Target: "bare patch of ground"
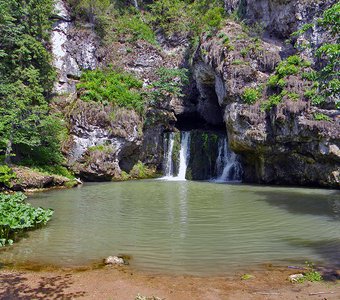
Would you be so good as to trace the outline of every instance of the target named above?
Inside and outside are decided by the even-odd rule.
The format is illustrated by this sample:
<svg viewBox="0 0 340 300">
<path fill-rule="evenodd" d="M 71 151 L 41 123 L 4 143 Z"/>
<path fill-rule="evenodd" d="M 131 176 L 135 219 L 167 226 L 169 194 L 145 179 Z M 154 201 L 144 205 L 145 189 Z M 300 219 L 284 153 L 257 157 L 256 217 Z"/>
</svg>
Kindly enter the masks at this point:
<svg viewBox="0 0 340 300">
<path fill-rule="evenodd" d="M 119 268 L 87 269 L 83 270 L 45 270 L 41 271 L 19 270 L 6 268 L 0 270 L 0 299 L 107 299 L 134 300 L 138 294 L 149 297 L 153 296 L 169 300 L 179 300 L 202 299 L 206 300 L 225 299 L 274 299 L 325 299 L 329 300 L 340 299 L 340 281 L 330 282 L 295 284 L 289 282 L 287 278 L 294 270 L 279 268 L 269 268 L 251 273 L 254 277 L 248 280 L 241 280 L 242 273 L 216 277 L 175 276 L 146 274 L 133 271 L 129 267 Z"/>
</svg>

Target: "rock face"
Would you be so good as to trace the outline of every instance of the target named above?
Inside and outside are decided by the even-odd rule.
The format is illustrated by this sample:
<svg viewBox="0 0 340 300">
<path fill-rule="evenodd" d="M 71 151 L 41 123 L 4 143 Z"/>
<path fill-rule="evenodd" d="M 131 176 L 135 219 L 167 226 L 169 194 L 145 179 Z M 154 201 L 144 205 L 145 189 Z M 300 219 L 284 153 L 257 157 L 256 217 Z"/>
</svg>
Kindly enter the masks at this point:
<svg viewBox="0 0 340 300">
<path fill-rule="evenodd" d="M 13 170 L 16 176 L 16 179 L 13 179 L 11 183 L 12 185 L 11 189 L 15 191 L 24 191 L 42 189 L 57 187 L 62 187 L 66 186 L 69 187 L 77 185 L 77 183 L 72 181 L 66 177 L 54 175 L 48 175 L 44 173 L 36 171 L 26 167 L 12 167 Z"/>
<path fill-rule="evenodd" d="M 64 152 L 68 159 L 68 163 L 75 173 L 88 180 L 108 180 L 112 178 L 119 178 L 123 169 L 128 172 L 137 161 L 137 157 L 134 157 L 135 152 L 142 143 L 142 121 L 139 115 L 134 111 L 121 108 L 114 109 L 110 106 L 104 106 L 101 104 L 93 102 L 89 103 L 76 99 L 72 105 L 66 106 L 66 112 L 70 119 L 69 139 L 64 146 Z"/>
<path fill-rule="evenodd" d="M 91 31 L 87 29 L 79 29 L 74 26 L 65 0 L 59 0 L 55 2 L 55 18 L 56 20 L 53 26 L 51 39 L 52 51 L 54 59 L 54 66 L 57 68 L 58 78 L 54 88 L 56 93 L 60 94 L 67 93 L 74 93 L 76 90 L 76 79 L 80 77 L 80 70 L 85 69 L 95 69 L 98 64 L 97 50 L 98 48 L 98 41 L 95 34 Z"/>
<path fill-rule="evenodd" d="M 194 64 L 194 73 L 200 95 L 198 107 L 200 113 L 209 123 L 211 119 L 219 120 L 222 113 L 225 122 L 231 149 L 243 157 L 244 173 L 244 180 L 248 182 L 301 185 L 315 185 L 339 188 L 340 180 L 340 162 L 339 158 L 340 134 L 339 110 L 324 110 L 311 106 L 309 102 L 301 100 L 294 101 L 286 97 L 275 107 L 267 111 L 261 108 L 261 101 L 251 105 L 244 102 L 242 95 L 246 88 L 255 88 L 266 85 L 269 75 L 273 73 L 274 68 L 281 59 L 280 55 L 286 51 L 284 45 L 277 42 L 255 40 L 249 37 L 243 36 L 241 27 L 234 23 L 228 23 L 225 29 L 213 38 L 207 37 L 203 39 Z M 308 84 L 297 76 L 292 75 L 288 79 L 287 89 L 296 94 L 302 94 Z M 329 121 L 316 121 L 313 116 L 319 113 L 329 116 Z M 261 98 L 266 99 L 268 90 L 262 87 Z M 221 38 L 228 42 L 221 43 Z M 218 106 L 221 112 L 217 114 Z"/>
<path fill-rule="evenodd" d="M 328 7 L 336 2 L 336 0 L 317 0 L 313 1 L 309 0 L 242 0 L 225 0 L 225 8 L 228 13 L 235 11 L 244 18 L 247 23 L 252 26 L 257 26 L 259 30 L 264 30 L 269 34 L 279 38 L 289 38 L 290 34 L 298 29 L 299 26 L 309 22 Z"/>
<path fill-rule="evenodd" d="M 187 52 L 189 45 L 187 38 L 177 35 L 166 38 L 159 32 L 157 36 L 161 48 L 142 41 L 131 43 L 123 38 L 105 47 L 99 46 L 98 39 L 91 30 L 74 26 L 64 1 L 57 1 L 57 15 L 52 37 L 53 52 L 59 76 L 56 92 L 75 92 L 75 85 L 81 69 L 90 69 L 111 64 L 134 74 L 140 78 L 146 87 L 157 78 L 156 71 L 161 66 L 169 68 L 186 67 L 191 68 L 192 79 L 190 85 L 185 91 L 186 97 L 166 99 L 148 107 L 143 117 L 129 110 L 80 101 L 71 97 L 59 108 L 69 121 L 69 137 L 64 146 L 64 152 L 67 157 L 69 166 L 82 177 L 88 180 L 103 180 L 120 179 L 139 162 L 160 171 L 164 155 L 164 133 L 169 131 L 198 129 L 226 130 L 231 149 L 240 155 L 244 170 L 244 181 L 251 182 L 277 184 L 310 185 L 339 188 L 340 184 L 340 125 L 339 112 L 334 107 L 334 101 L 327 104 L 323 109 L 315 107 L 301 98 L 308 83 L 296 75 L 290 76 L 287 81 L 287 90 L 301 97 L 297 102 L 284 95 L 281 103 L 270 109 L 264 110 L 262 104 L 270 95 L 266 83 L 280 61 L 295 53 L 292 47 L 283 41 L 304 24 L 318 17 L 322 11 L 337 1 L 277 0 L 224 0 L 227 13 L 237 12 L 251 28 L 247 31 L 239 24 L 229 21 L 217 34 L 202 36 L 191 66 L 188 62 Z M 217 159 L 216 143 L 209 143 L 208 152 L 191 158 L 189 170 L 193 179 L 206 179 L 214 175 L 213 166 Z M 297 39 L 298 45 L 310 40 L 314 46 L 329 40 L 327 33 L 316 27 L 310 32 Z M 261 100 L 253 104 L 247 104 L 243 97 L 246 88 L 259 90 Z M 311 58 L 316 50 L 312 47 L 303 51 L 303 57 Z M 199 152 L 203 137 L 198 135 L 196 145 L 192 151 Z M 318 121 L 313 117 L 317 114 L 327 115 L 330 121 Z"/>
</svg>

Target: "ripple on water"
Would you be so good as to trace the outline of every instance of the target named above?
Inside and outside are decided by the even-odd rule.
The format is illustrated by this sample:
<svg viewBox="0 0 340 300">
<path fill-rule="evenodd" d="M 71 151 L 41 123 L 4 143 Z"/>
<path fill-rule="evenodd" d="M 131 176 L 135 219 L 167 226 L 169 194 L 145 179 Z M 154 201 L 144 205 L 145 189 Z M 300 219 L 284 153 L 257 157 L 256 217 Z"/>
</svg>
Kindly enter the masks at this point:
<svg viewBox="0 0 340 300">
<path fill-rule="evenodd" d="M 45 228 L 32 232 L 8 251 L 0 252 L 0 261 L 36 262 L 61 266 L 85 265 L 100 260 L 106 256 L 122 253 L 132 255 L 131 266 L 144 271 L 171 273 L 196 274 L 218 274 L 256 264 L 310 260 L 317 262 L 339 264 L 340 234 L 340 213 L 337 205 L 340 201 L 339 191 L 293 188 L 281 188 L 238 185 L 216 184 L 205 182 L 171 182 L 151 180 L 134 182 L 87 184 L 81 188 L 59 191 L 52 191 L 32 196 L 29 201 L 35 205 L 54 208 L 55 214 L 50 224 Z"/>
</svg>

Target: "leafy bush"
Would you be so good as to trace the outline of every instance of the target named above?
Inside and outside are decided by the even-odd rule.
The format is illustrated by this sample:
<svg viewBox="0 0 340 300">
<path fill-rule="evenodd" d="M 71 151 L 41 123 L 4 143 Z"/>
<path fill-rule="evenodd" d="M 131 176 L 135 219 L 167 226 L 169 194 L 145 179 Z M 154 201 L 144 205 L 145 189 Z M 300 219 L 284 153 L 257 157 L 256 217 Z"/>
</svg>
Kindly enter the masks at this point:
<svg viewBox="0 0 340 300">
<path fill-rule="evenodd" d="M 313 263 L 307 261 L 306 263 L 307 271 L 303 274 L 304 276 L 297 281 L 300 283 L 302 283 L 306 281 L 313 282 L 319 282 L 323 280 L 323 278 L 321 274 L 318 271 L 317 272 Z"/>
<path fill-rule="evenodd" d="M 224 13 L 224 9 L 221 7 L 212 7 L 214 8 L 210 8 L 205 14 L 202 19 L 203 23 L 204 24 L 213 29 L 219 29 L 222 22 Z"/>
<path fill-rule="evenodd" d="M 0 212 L 1 210 L 0 219 L 0 247 L 7 245 L 5 244 L 11 245 L 15 239 L 18 233 L 20 233 L 26 230 L 33 229 L 46 224 L 51 218 L 53 214 L 53 210 L 49 209 L 45 210 L 39 207 L 37 208 L 32 207 L 31 205 L 25 202 L 26 196 L 20 192 L 15 194 L 8 195 L 4 194 L 0 194 Z"/>
<path fill-rule="evenodd" d="M 80 82 L 76 87 L 79 89 L 80 97 L 83 101 L 91 101 L 100 102 L 106 105 L 110 103 L 122 107 L 133 109 L 139 112 L 142 112 L 144 108 L 144 102 L 142 96 L 141 97 L 142 82 L 130 74 L 107 69 L 103 70 L 97 70 L 91 71 L 83 71 Z"/>
<path fill-rule="evenodd" d="M 291 100 L 294 101 L 298 101 L 296 100 L 300 99 L 300 95 L 296 93 L 290 92 L 292 93 L 287 93 L 287 97 Z"/>
<path fill-rule="evenodd" d="M 159 103 L 168 97 L 179 97 L 183 96 L 182 89 L 184 85 L 188 83 L 188 73 L 187 69 L 181 68 L 183 69 L 175 69 L 160 67 L 156 72 L 157 77 L 158 75 L 158 80 L 154 81 L 151 86 L 148 95 L 149 100 L 151 104 L 155 104 Z"/>
<path fill-rule="evenodd" d="M 334 97 L 336 100 L 335 104 L 338 109 L 340 106 L 340 87 L 339 82 L 340 50 L 339 38 L 340 18 L 340 3 L 338 2 L 323 12 L 323 16 L 314 23 L 306 24 L 299 30 L 291 35 L 294 36 L 298 36 L 310 30 L 316 26 L 320 26 L 327 30 L 333 38 L 330 43 L 323 44 L 318 47 L 315 53 L 322 63 L 322 69 L 316 72 L 316 76 L 313 76 L 312 81 L 316 80 L 319 82 L 319 86 L 316 91 L 315 95 L 312 99 L 313 104 L 319 105 L 323 103 L 327 97 Z"/>
<path fill-rule="evenodd" d="M 32 169 L 40 172 L 49 174 L 50 175 L 58 175 L 63 176 L 70 179 L 74 179 L 75 178 L 74 173 L 73 174 L 70 170 L 63 166 L 59 165 L 41 165 L 37 166 L 32 166 Z"/>
<path fill-rule="evenodd" d="M 320 113 L 314 113 L 314 119 L 317 121 L 331 121 L 332 119 L 328 116 L 324 114 Z"/>
<path fill-rule="evenodd" d="M 2 184 L 6 186 L 7 187 L 11 187 L 11 180 L 16 178 L 16 176 L 14 172 L 13 172 L 11 168 L 6 165 L 0 165 L 0 185 Z"/>
<path fill-rule="evenodd" d="M 155 35 L 149 25 L 144 22 L 139 14 L 134 15 L 130 14 L 125 14 L 118 17 L 115 25 L 118 35 L 129 35 L 129 42 L 134 42 L 138 40 L 143 40 L 148 42 L 152 44 L 157 44 Z"/>
<path fill-rule="evenodd" d="M 261 94 L 259 90 L 254 88 L 248 88 L 250 87 L 246 88 L 245 89 L 242 95 L 242 99 L 245 103 L 250 104 L 254 104 L 260 98 Z"/>
<path fill-rule="evenodd" d="M 137 164 L 135 164 L 130 172 L 130 176 L 133 178 L 140 179 L 145 179 L 154 177 L 154 171 L 150 169 L 146 166 L 140 161 L 138 161 Z"/>
<path fill-rule="evenodd" d="M 282 93 L 278 94 L 275 94 L 269 97 L 268 100 L 262 103 L 261 104 L 261 109 L 266 111 L 271 109 L 272 107 L 277 105 L 282 101 L 282 97 L 283 97 Z"/>
</svg>

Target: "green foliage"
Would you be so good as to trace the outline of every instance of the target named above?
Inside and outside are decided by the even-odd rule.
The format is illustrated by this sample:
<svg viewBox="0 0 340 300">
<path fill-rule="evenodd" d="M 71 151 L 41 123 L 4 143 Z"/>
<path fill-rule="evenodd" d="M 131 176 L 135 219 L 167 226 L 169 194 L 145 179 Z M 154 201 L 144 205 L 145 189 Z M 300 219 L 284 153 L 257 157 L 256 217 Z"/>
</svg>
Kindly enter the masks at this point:
<svg viewBox="0 0 340 300">
<path fill-rule="evenodd" d="M 317 25 L 322 27 L 330 33 L 333 38 L 330 43 L 320 45 L 316 50 L 316 57 L 318 57 L 322 65 L 321 70 L 319 70 L 314 77 L 307 80 L 318 80 L 319 85 L 312 100 L 313 104 L 322 104 L 328 96 L 336 99 L 336 106 L 340 108 L 340 87 L 339 83 L 340 51 L 339 37 L 340 19 L 340 3 L 338 2 L 323 12 L 322 16 L 314 25 L 313 23 L 304 25 L 301 29 L 293 34 L 293 36 L 298 36 L 313 28 Z"/>
<path fill-rule="evenodd" d="M 149 100 L 150 104 L 155 105 L 163 101 L 168 97 L 182 97 L 183 95 L 182 90 L 183 86 L 188 83 L 188 73 L 187 69 L 181 68 L 183 69 L 173 69 L 161 67 L 156 72 L 157 77 L 158 75 L 158 80 L 154 81 L 151 86 L 148 95 Z"/>
<path fill-rule="evenodd" d="M 15 239 L 17 234 L 24 231 L 29 229 L 33 229 L 46 224 L 51 218 L 53 214 L 53 210 L 49 209 L 45 210 L 41 208 L 34 208 L 29 204 L 25 202 L 26 196 L 20 192 L 15 194 L 8 195 L 4 194 L 0 194 L 0 212 L 1 210 L 0 219 L 0 247 L 7 245 L 5 244 L 11 245 Z"/>
<path fill-rule="evenodd" d="M 242 95 L 242 99 L 245 103 L 249 104 L 253 104 L 258 100 L 260 99 L 261 94 L 259 90 L 259 89 L 252 88 L 246 87 L 248 88 L 245 88 L 243 93 Z"/>
<path fill-rule="evenodd" d="M 284 88 L 286 85 L 286 81 L 278 75 L 271 75 L 268 80 L 267 85 L 272 88 L 277 88 L 275 87 Z"/>
<path fill-rule="evenodd" d="M 253 275 L 249 274 L 244 274 L 241 276 L 241 280 L 247 280 L 252 279 L 255 277 Z"/>
<path fill-rule="evenodd" d="M 241 56 L 244 58 L 248 55 L 249 51 L 249 49 L 247 48 L 242 48 L 240 52 Z"/>
<path fill-rule="evenodd" d="M 142 82 L 130 74 L 107 69 L 89 71 L 83 71 L 80 82 L 77 86 L 80 94 L 80 98 L 84 101 L 93 101 L 102 103 L 105 105 L 111 103 L 118 106 L 133 109 L 141 113 L 144 108 L 144 102 L 142 96 L 141 97 Z"/>
<path fill-rule="evenodd" d="M 0 0 L 0 33 L 1 39 L 0 64 L 0 155 L 5 155 L 8 161 L 11 157 L 15 148 L 14 154 L 20 154 L 20 158 L 32 160 L 42 160 L 46 163 L 59 163 L 61 159 L 59 141 L 55 133 L 59 131 L 59 128 L 54 129 L 58 122 L 49 115 L 48 99 L 51 93 L 55 76 L 55 72 L 51 64 L 52 57 L 47 48 L 49 40 L 52 21 L 51 17 L 53 13 L 53 0 L 30 0 L 24 1 Z"/>
<path fill-rule="evenodd" d="M 87 21 L 89 21 L 92 25 L 96 25 L 96 24 L 100 18 L 100 16 L 104 15 L 107 11 L 110 6 L 111 2 L 110 0 L 68 0 L 69 5 L 71 6 L 76 15 L 77 16 L 83 18 Z"/>
<path fill-rule="evenodd" d="M 317 72 L 313 70 L 309 72 L 303 72 L 302 74 L 302 78 L 310 81 L 316 81 L 318 77 Z"/>
<path fill-rule="evenodd" d="M 190 34 L 194 36 L 199 36 L 202 32 L 207 31 L 215 30 L 220 27 L 224 17 L 224 11 L 223 7 L 224 3 L 222 0 L 197 0 L 193 1 L 179 0 L 158 0 L 147 6 L 151 13 L 145 16 L 154 28 L 161 28 L 166 35 L 170 35 L 174 33 L 186 34 Z"/>
<path fill-rule="evenodd" d="M 221 7 L 212 7 L 206 12 L 202 19 L 204 25 L 205 23 L 209 28 L 214 29 L 219 29 L 221 25 L 223 18 L 224 13 L 224 9 Z"/>
<path fill-rule="evenodd" d="M 314 119 L 317 121 L 331 121 L 332 119 L 328 116 L 324 114 L 320 113 L 314 113 Z"/>
<path fill-rule="evenodd" d="M 103 145 L 99 145 L 93 146 L 88 148 L 88 151 L 92 152 L 96 151 L 105 152 L 107 149 L 108 148 L 107 145 L 101 144 Z"/>
<path fill-rule="evenodd" d="M 155 34 L 148 24 L 144 22 L 140 14 L 131 14 L 125 13 L 124 15 L 118 16 L 115 24 L 116 34 L 120 36 L 124 35 L 128 37 L 128 42 L 135 42 L 139 40 L 143 40 L 148 42 L 152 44 L 157 44 Z"/>
<path fill-rule="evenodd" d="M 339 34 L 340 32 L 340 2 L 338 2 L 324 12 L 322 18 L 318 20 L 318 25 L 322 26 L 329 29 L 331 33 L 335 36 Z"/>
<path fill-rule="evenodd" d="M 135 164 L 130 172 L 130 176 L 133 178 L 140 179 L 144 179 L 153 178 L 154 176 L 154 171 L 150 169 L 146 166 L 140 161 L 138 161 L 137 164 Z"/>
<path fill-rule="evenodd" d="M 317 272 L 313 263 L 307 261 L 306 264 L 307 271 L 303 274 L 304 276 L 297 281 L 300 283 L 302 283 L 306 281 L 313 282 L 318 282 L 323 281 L 323 277 L 318 271 Z"/>
<path fill-rule="evenodd" d="M 74 179 L 75 178 L 74 173 L 73 173 L 65 167 L 64 167 L 60 165 L 39 165 L 37 166 L 32 166 L 31 168 L 34 170 L 51 175 L 58 175 L 63 176 L 70 179 Z"/>
<path fill-rule="evenodd" d="M 266 102 L 265 100 L 262 104 L 261 102 L 261 109 L 265 111 L 267 111 L 269 110 L 274 106 L 278 105 L 282 100 L 283 94 L 281 93 L 279 94 L 275 94 L 270 96 Z"/>
<path fill-rule="evenodd" d="M 11 187 L 11 181 L 16 178 L 16 176 L 14 172 L 13 172 L 11 168 L 6 165 L 0 165 L 0 185 L 3 185 L 7 187 Z"/>
<path fill-rule="evenodd" d="M 299 100 L 300 99 L 300 95 L 296 93 L 290 92 L 292 93 L 287 93 L 287 96 L 290 100 L 295 101 Z"/>
</svg>

